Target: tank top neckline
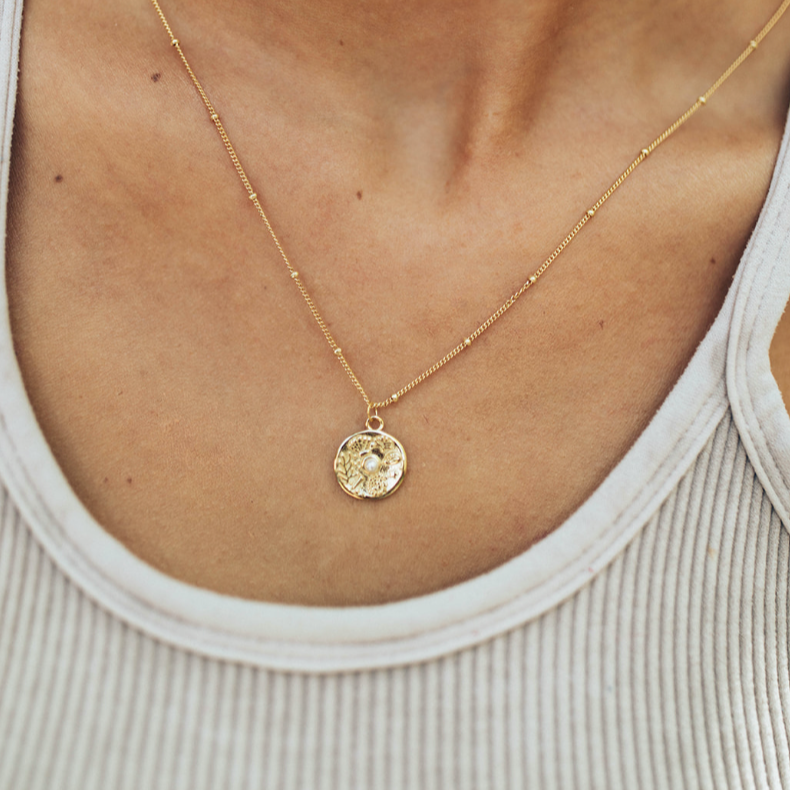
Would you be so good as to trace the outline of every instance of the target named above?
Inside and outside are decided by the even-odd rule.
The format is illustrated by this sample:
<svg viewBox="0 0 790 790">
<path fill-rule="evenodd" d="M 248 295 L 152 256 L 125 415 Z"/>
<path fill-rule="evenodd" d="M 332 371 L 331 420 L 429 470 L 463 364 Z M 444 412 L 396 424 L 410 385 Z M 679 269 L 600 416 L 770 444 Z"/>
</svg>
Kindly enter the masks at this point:
<svg viewBox="0 0 790 790">
<path fill-rule="evenodd" d="M 0 289 L 0 477 L 20 515 L 53 562 L 92 600 L 127 624 L 172 645 L 208 656 L 278 669 L 309 672 L 348 671 L 423 661 L 485 641 L 536 617 L 568 598 L 608 565 L 649 520 L 700 452 L 732 402 L 734 417 L 761 481 L 786 525 L 790 511 L 790 490 L 782 470 L 790 470 L 790 424 L 767 361 L 769 343 L 790 291 L 790 264 L 782 269 L 762 256 L 775 239 L 782 212 L 790 203 L 790 122 L 785 131 L 769 192 L 723 307 L 675 386 L 640 437 L 587 501 L 551 534 L 520 555 L 484 575 L 434 593 L 390 604 L 342 608 L 274 604 L 236 598 L 185 584 L 147 565 L 106 532 L 77 499 L 57 464 L 36 421 L 15 358 L 9 322 L 4 275 Z M 2 13 L 0 97 L 4 111 L 0 181 L 0 219 L 5 224 L 22 0 L 3 0 Z"/>
</svg>

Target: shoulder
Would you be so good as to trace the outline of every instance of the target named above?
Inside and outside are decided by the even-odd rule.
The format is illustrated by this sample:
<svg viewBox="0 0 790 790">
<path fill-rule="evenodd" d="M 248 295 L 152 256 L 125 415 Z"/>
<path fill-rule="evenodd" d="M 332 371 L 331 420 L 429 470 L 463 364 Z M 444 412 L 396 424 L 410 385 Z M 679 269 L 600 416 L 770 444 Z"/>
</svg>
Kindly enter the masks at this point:
<svg viewBox="0 0 790 790">
<path fill-rule="evenodd" d="M 790 303 L 781 318 L 775 332 L 770 348 L 770 362 L 773 375 L 782 394 L 786 407 L 790 413 Z"/>
</svg>

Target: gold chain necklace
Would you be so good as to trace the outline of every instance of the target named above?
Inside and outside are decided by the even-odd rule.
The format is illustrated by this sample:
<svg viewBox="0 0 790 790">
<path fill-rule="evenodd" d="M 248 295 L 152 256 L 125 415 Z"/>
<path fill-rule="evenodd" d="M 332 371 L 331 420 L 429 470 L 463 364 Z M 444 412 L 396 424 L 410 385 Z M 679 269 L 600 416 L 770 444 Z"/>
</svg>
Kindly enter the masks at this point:
<svg viewBox="0 0 790 790">
<path fill-rule="evenodd" d="M 406 455 L 402 443 L 383 431 L 384 423 L 378 411 L 396 402 L 466 349 L 512 307 L 519 298 L 531 288 L 604 204 L 644 160 L 698 111 L 749 56 L 753 53 L 790 6 L 790 0 L 784 0 L 774 14 L 743 51 L 723 73 L 678 119 L 641 151 L 615 181 L 583 215 L 557 247 L 514 293 L 486 320 L 428 369 L 383 400 L 373 400 L 367 393 L 331 332 L 306 287 L 302 276 L 289 260 L 238 157 L 219 116 L 187 60 L 180 42 L 175 35 L 157 0 L 151 0 L 155 10 L 207 110 L 249 198 L 263 221 L 290 275 L 334 354 L 366 404 L 367 416 L 364 430 L 354 433 L 343 441 L 335 457 L 334 470 L 342 490 L 356 499 L 380 499 L 390 495 L 400 486 L 406 471 Z"/>
</svg>

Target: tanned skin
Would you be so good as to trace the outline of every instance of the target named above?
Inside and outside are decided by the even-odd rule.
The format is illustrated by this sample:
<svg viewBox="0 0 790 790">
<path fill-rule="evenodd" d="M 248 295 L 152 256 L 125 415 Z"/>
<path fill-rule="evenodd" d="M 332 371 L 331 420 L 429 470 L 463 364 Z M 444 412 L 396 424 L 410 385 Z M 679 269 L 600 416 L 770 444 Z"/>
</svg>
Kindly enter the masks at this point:
<svg viewBox="0 0 790 790">
<path fill-rule="evenodd" d="M 790 15 L 700 114 L 644 163 L 525 298 L 471 349 L 382 415 L 409 453 L 409 476 L 396 496 L 376 503 L 352 501 L 337 486 L 331 464 L 341 439 L 363 426 L 365 406 L 327 347 L 253 210 L 148 0 L 27 0 L 14 148 L 7 276 L 16 349 L 29 394 L 46 437 L 75 492 L 100 524 L 146 562 L 185 582 L 246 598 L 317 605 L 375 604 L 427 593 L 479 575 L 514 557 L 558 527 L 596 489 L 645 428 L 681 373 L 719 311 L 768 191 L 790 100 Z M 437 360 L 487 317 L 541 261 L 641 149 L 687 108 L 721 73 L 774 11 L 776 0 L 666 0 L 321 0 L 163 0 L 163 6 L 220 113 L 286 248 L 370 394 L 384 398 Z M 790 395 L 790 320 L 784 319 L 773 344 L 771 361 L 781 389 Z"/>
</svg>

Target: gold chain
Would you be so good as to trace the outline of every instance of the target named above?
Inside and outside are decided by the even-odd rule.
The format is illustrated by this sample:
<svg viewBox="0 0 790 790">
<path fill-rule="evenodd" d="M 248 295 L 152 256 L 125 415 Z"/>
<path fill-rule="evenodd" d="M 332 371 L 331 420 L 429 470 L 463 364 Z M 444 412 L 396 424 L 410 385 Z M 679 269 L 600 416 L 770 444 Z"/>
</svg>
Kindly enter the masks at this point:
<svg viewBox="0 0 790 790">
<path fill-rule="evenodd" d="M 189 64 L 179 40 L 174 34 L 157 0 L 151 1 L 169 37 L 206 108 L 249 198 L 263 221 L 283 261 L 331 349 L 366 403 L 369 414 L 394 403 L 441 368 L 468 347 L 510 309 L 521 296 L 532 287 L 597 212 L 644 160 L 698 111 L 757 48 L 790 6 L 790 0 L 784 0 L 772 17 L 741 53 L 714 83 L 678 119 L 641 151 L 633 161 L 586 212 L 556 248 L 528 278 L 494 313 L 463 340 L 429 368 L 384 400 L 372 401 L 348 362 L 343 351 L 333 336 L 306 287 L 301 275 L 289 260 L 250 182 L 217 112 Z"/>
</svg>

